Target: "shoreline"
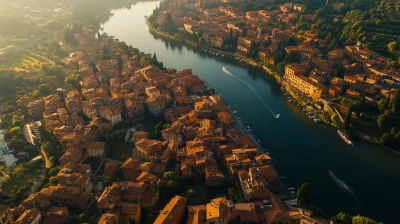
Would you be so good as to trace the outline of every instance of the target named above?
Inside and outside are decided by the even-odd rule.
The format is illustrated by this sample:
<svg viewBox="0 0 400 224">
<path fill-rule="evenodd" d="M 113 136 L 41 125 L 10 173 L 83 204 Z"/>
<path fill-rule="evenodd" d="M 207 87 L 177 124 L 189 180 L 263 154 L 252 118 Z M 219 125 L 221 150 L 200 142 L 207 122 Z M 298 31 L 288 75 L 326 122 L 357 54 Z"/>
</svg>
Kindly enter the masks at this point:
<svg viewBox="0 0 400 224">
<path fill-rule="evenodd" d="M 234 59 L 236 62 L 248 64 L 247 65 L 262 69 L 268 75 L 273 76 L 278 84 L 285 89 L 285 90 L 290 96 L 298 101 L 298 105 L 303 107 L 307 107 L 307 102 L 304 102 L 298 94 L 295 94 L 293 90 L 283 83 L 281 76 L 264 65 L 260 62 L 257 62 L 245 56 L 235 53 L 227 52 L 210 47 L 202 45 L 193 41 L 187 39 L 178 34 L 172 34 L 161 31 L 151 26 L 146 19 L 146 23 L 149 28 L 149 31 L 154 33 L 162 37 L 172 40 L 178 41 L 186 44 L 199 50 L 203 50 L 225 56 L 221 58 L 227 58 Z M 400 156 L 400 152 L 390 148 L 381 145 L 376 141 L 371 139 L 378 139 L 367 135 L 357 130 L 353 130 L 358 134 L 351 136 L 362 140 L 379 146 L 396 154 Z M 332 121 L 320 117 L 322 123 L 336 129 L 341 129 L 334 126 Z M 315 114 L 319 111 L 313 108 L 311 112 Z M 330 117 L 332 115 L 328 114 L 326 115 Z M 212 55 L 216 56 L 215 54 Z"/>
</svg>

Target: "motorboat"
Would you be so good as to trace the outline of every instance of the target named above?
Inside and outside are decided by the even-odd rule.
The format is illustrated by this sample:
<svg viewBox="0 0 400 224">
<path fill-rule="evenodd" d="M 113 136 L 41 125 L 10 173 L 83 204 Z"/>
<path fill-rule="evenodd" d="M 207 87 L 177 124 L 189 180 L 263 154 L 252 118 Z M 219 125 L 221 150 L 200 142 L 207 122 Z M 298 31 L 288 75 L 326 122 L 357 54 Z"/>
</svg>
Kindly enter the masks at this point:
<svg viewBox="0 0 400 224">
<path fill-rule="evenodd" d="M 273 117 L 275 117 L 275 119 L 279 119 L 281 115 L 279 114 L 277 114 Z"/>
<path fill-rule="evenodd" d="M 353 146 L 354 145 L 353 142 L 352 142 L 347 134 L 340 130 L 338 130 L 338 133 L 340 137 L 344 140 L 346 144 Z"/>
</svg>

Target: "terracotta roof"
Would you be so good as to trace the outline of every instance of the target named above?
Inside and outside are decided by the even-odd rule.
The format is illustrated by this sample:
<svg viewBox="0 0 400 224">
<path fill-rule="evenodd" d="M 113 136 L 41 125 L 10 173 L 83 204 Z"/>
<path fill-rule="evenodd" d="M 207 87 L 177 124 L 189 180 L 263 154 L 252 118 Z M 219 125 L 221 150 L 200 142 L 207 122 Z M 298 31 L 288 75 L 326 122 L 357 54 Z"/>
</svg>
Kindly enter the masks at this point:
<svg viewBox="0 0 400 224">
<path fill-rule="evenodd" d="M 29 209 L 24 212 L 15 222 L 15 224 L 27 224 L 34 223 L 34 221 L 38 216 L 42 216 L 40 215 L 40 211 L 34 208 L 33 209 Z"/>
<path fill-rule="evenodd" d="M 196 206 L 187 206 L 188 212 L 188 217 L 187 224 L 202 224 L 207 222 L 203 221 L 206 219 L 206 206 L 204 205 L 198 205 Z"/>
<path fill-rule="evenodd" d="M 135 158 L 128 158 L 122 166 L 122 168 L 127 168 L 134 169 L 139 166 L 140 162 L 141 161 Z"/>
<path fill-rule="evenodd" d="M 187 198 L 186 198 L 179 196 L 175 196 L 175 197 L 171 199 L 169 203 L 163 209 L 160 214 L 155 221 L 155 223 L 160 224 L 176 224 L 181 223 L 183 215 L 185 214 L 186 208 Z"/>
</svg>

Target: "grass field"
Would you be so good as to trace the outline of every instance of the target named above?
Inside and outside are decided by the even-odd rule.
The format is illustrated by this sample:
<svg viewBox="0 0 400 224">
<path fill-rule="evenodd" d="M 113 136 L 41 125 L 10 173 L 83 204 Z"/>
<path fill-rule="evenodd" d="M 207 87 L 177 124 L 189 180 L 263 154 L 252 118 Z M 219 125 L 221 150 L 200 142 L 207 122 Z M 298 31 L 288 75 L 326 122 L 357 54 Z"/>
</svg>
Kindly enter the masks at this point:
<svg viewBox="0 0 400 224">
<path fill-rule="evenodd" d="M 17 72 L 37 72 L 41 70 L 42 65 L 49 64 L 49 63 L 43 60 L 29 55 L 23 52 L 8 52 L 4 55 L 5 59 L 1 60 L 5 62 L 0 64 L 0 69 L 5 70 L 13 70 Z"/>
<path fill-rule="evenodd" d="M 12 189 L 14 185 L 21 187 L 27 185 L 30 180 L 32 180 L 34 181 L 37 175 L 37 170 L 29 170 L 27 171 L 26 171 L 21 175 L 17 177 L 13 177 L 6 182 L 7 183 L 2 183 L 0 187 L 2 191 L 8 194 L 11 194 Z"/>
</svg>

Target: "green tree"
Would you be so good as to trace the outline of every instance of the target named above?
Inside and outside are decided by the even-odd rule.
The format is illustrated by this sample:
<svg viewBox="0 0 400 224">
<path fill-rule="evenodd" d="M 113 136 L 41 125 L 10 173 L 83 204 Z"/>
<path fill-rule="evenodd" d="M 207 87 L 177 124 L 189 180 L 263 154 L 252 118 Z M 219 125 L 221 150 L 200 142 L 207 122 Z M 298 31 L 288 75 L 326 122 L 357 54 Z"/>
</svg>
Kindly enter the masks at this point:
<svg viewBox="0 0 400 224">
<path fill-rule="evenodd" d="M 304 205 L 308 203 L 309 192 L 308 189 L 308 185 L 307 183 L 303 183 L 299 189 L 298 188 L 297 194 L 296 194 L 299 205 L 299 206 Z"/>
<path fill-rule="evenodd" d="M 332 218 L 332 222 L 333 220 L 335 224 L 352 224 L 352 217 L 350 215 L 340 212 L 342 213 L 338 213 L 336 216 Z"/>
<path fill-rule="evenodd" d="M 333 114 L 331 117 L 331 121 L 334 123 L 335 127 L 339 127 L 341 126 L 341 122 L 339 116 L 337 114 Z"/>
<path fill-rule="evenodd" d="M 59 179 L 56 177 L 51 177 L 50 179 L 49 177 L 49 182 L 50 186 L 57 186 L 59 183 Z"/>
<path fill-rule="evenodd" d="M 395 123 L 396 119 L 393 111 L 391 110 L 387 110 L 387 111 L 379 116 L 378 115 L 377 123 L 379 127 L 384 129 L 387 130 L 392 127 L 393 123 Z"/>
<path fill-rule="evenodd" d="M 392 109 L 394 113 L 395 116 L 400 117 L 400 89 L 398 89 L 392 99 L 391 103 Z"/>
<path fill-rule="evenodd" d="M 26 145 L 26 141 L 19 139 L 18 139 L 14 137 L 14 138 L 11 139 L 8 143 L 8 147 L 12 150 L 14 150 L 18 152 L 18 151 L 22 151 Z"/>
<path fill-rule="evenodd" d="M 111 177 L 109 176 L 104 176 L 103 179 L 103 186 L 106 187 L 111 186 L 113 181 Z"/>
<path fill-rule="evenodd" d="M 56 166 L 56 167 L 51 168 L 48 173 L 49 176 L 55 176 L 60 172 L 61 168 L 60 166 Z"/>
<path fill-rule="evenodd" d="M 380 138 L 378 142 L 379 142 L 379 144 L 383 146 L 387 146 L 390 141 L 391 141 L 393 137 L 388 133 L 384 133 Z"/>
<path fill-rule="evenodd" d="M 377 224 L 377 222 L 367 217 L 360 216 L 356 216 L 352 218 L 352 224 Z"/>
</svg>

